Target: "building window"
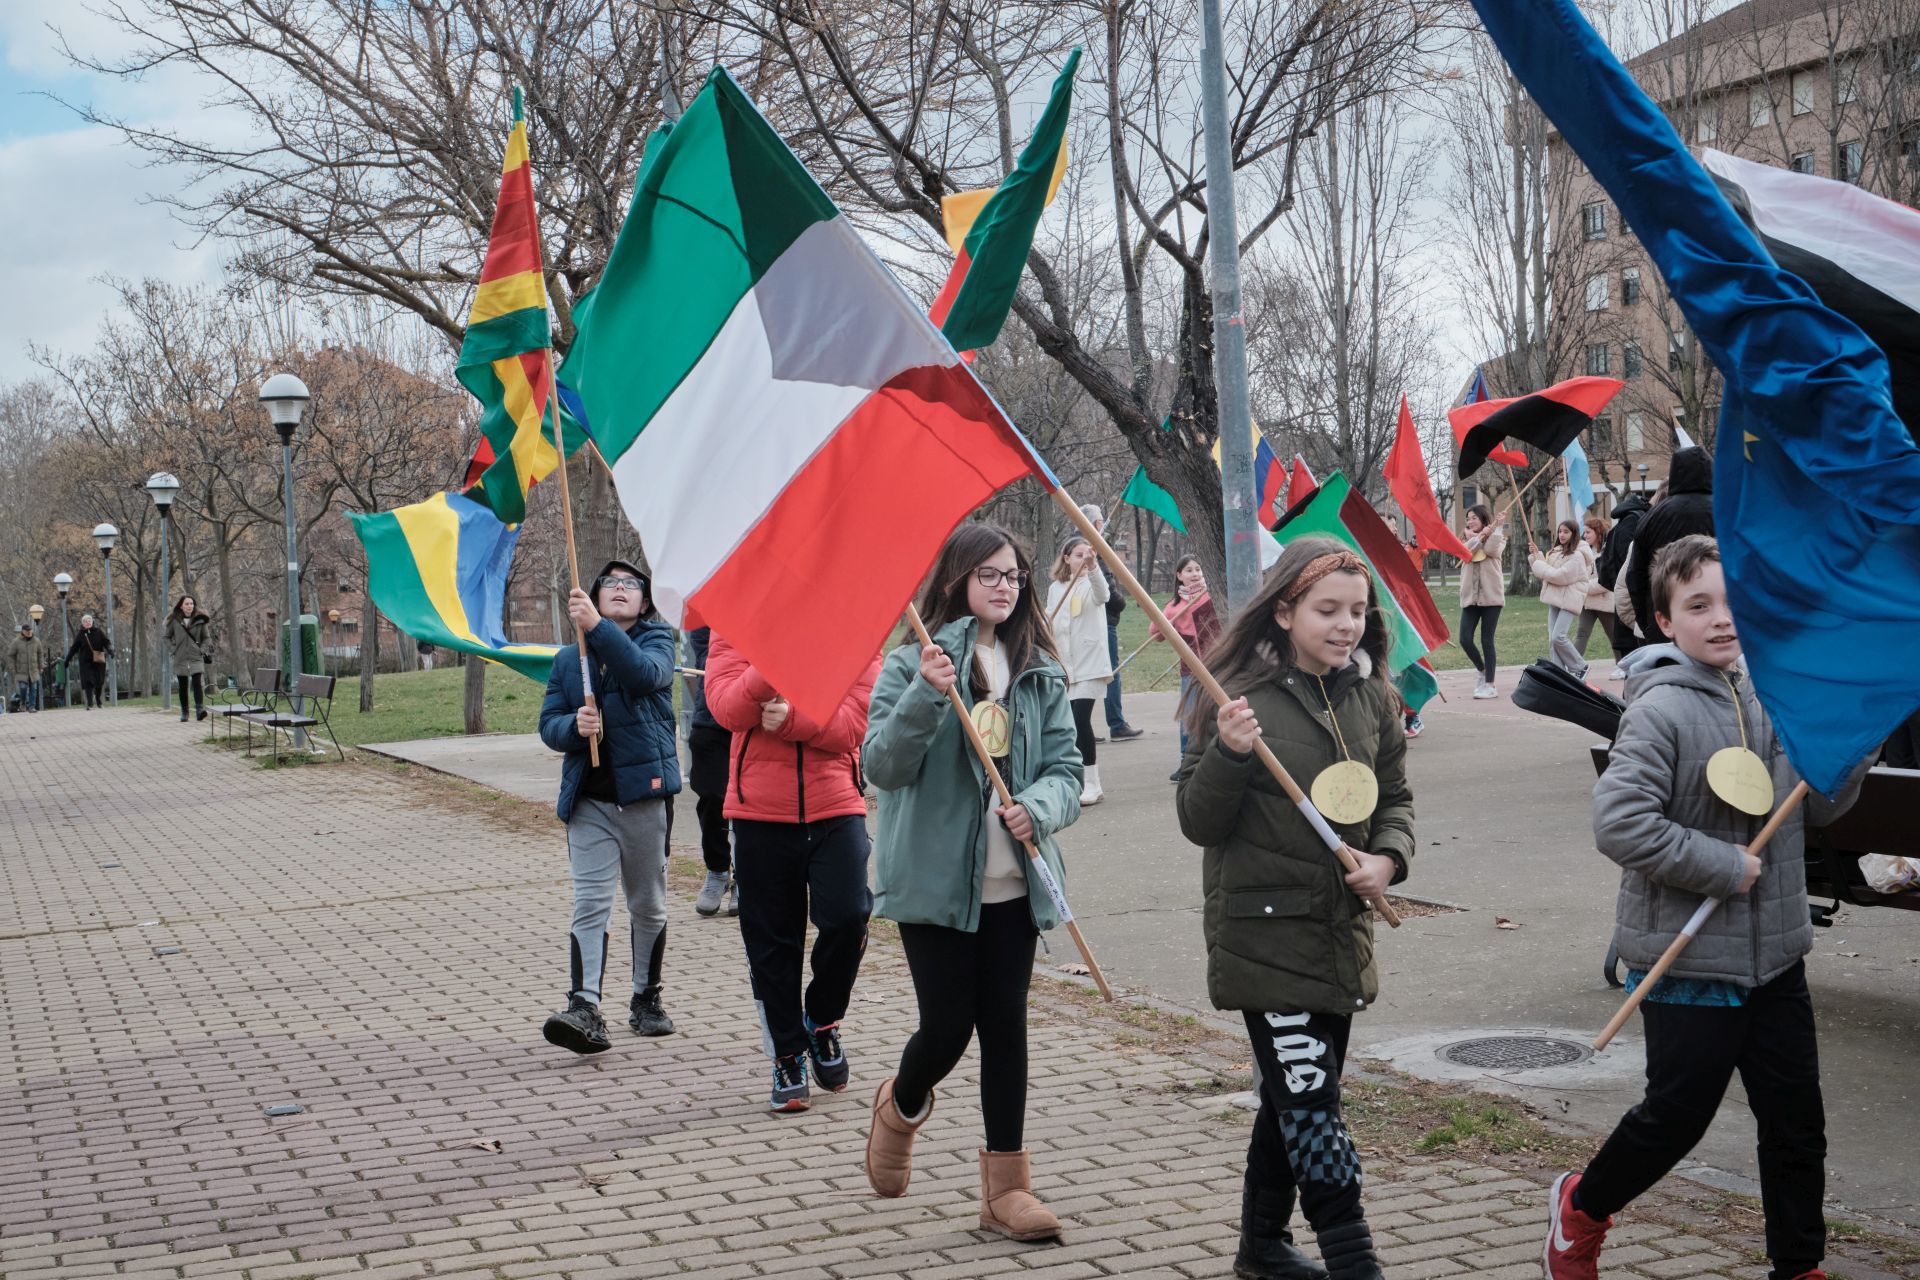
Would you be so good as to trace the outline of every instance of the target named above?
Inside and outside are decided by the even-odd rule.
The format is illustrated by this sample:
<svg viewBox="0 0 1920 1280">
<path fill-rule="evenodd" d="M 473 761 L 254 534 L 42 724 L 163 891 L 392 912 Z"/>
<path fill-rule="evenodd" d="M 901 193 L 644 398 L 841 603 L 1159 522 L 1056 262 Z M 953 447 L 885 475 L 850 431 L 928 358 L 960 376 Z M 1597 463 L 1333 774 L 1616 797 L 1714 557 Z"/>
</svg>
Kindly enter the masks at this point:
<svg viewBox="0 0 1920 1280">
<path fill-rule="evenodd" d="M 1634 379 L 1641 375 L 1643 363 L 1641 349 L 1637 341 L 1630 340 L 1623 343 L 1623 363 L 1622 374 L 1625 379 Z"/>
<path fill-rule="evenodd" d="M 1605 310 L 1609 301 L 1609 280 L 1607 274 L 1599 273 L 1588 276 L 1585 285 L 1585 309 L 1590 312 Z"/>
<path fill-rule="evenodd" d="M 1863 168 L 1863 144 L 1858 140 L 1840 143 L 1838 150 L 1838 163 L 1836 176 L 1841 180 L 1850 183 L 1858 184 L 1861 180 Z"/>
<path fill-rule="evenodd" d="M 1622 272 L 1622 304 L 1628 306 L 1636 304 L 1641 299 L 1641 280 L 1639 268 L 1625 268 Z"/>
<path fill-rule="evenodd" d="M 1697 116 L 1695 124 L 1696 141 L 1702 144 L 1708 144 L 1717 140 L 1717 120 L 1714 108 L 1703 109 Z"/>
<path fill-rule="evenodd" d="M 1809 69 L 1792 73 L 1790 81 L 1791 103 L 1791 113 L 1794 117 L 1809 114 L 1813 111 L 1814 91 L 1814 72 Z"/>
<path fill-rule="evenodd" d="M 1773 105 L 1769 90 L 1765 84 L 1757 84 L 1749 88 L 1748 101 L 1750 126 L 1758 127 L 1770 124 L 1773 118 Z"/>
<path fill-rule="evenodd" d="M 1803 174 L 1811 175 L 1816 172 L 1814 152 L 1807 151 L 1793 154 L 1788 165 L 1792 171 Z"/>
<path fill-rule="evenodd" d="M 1626 448 L 1629 453 L 1643 452 L 1646 447 L 1644 420 L 1644 412 L 1635 409 L 1626 415 Z"/>
<path fill-rule="evenodd" d="M 1668 369 L 1670 373 L 1679 373 L 1685 363 L 1684 344 L 1679 335 L 1669 333 Z"/>
<path fill-rule="evenodd" d="M 1604 343 L 1586 345 L 1585 373 L 1590 376 L 1605 376 L 1609 374 L 1609 345 Z"/>
<path fill-rule="evenodd" d="M 1605 457 L 1611 453 L 1614 447 L 1612 421 L 1610 416 L 1603 415 L 1595 418 L 1591 427 L 1589 440 L 1590 450 L 1595 456 Z"/>
<path fill-rule="evenodd" d="M 1836 105 L 1842 105 L 1852 103 L 1858 100 L 1858 63 L 1851 61 L 1840 64 L 1837 72 L 1836 95 Z"/>
<path fill-rule="evenodd" d="M 1604 202 L 1593 202 L 1582 205 L 1582 219 L 1584 238 L 1589 241 L 1602 240 L 1606 238 L 1606 206 Z"/>
</svg>

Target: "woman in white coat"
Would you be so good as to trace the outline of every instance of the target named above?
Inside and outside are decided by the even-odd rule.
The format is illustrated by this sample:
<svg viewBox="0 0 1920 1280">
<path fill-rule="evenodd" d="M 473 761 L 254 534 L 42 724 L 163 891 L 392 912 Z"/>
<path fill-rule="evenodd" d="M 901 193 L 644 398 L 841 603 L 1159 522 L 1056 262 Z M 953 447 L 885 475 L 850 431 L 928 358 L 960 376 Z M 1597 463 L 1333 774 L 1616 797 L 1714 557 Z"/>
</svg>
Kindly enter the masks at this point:
<svg viewBox="0 0 1920 1280">
<path fill-rule="evenodd" d="M 1588 665 L 1571 638 L 1571 631 L 1585 606 L 1589 586 L 1594 576 L 1595 557 L 1581 536 L 1580 528 L 1573 520 L 1564 520 L 1556 527 L 1553 549 L 1543 556 L 1536 544 L 1529 542 L 1530 570 L 1542 584 L 1541 599 L 1548 607 L 1550 647 L 1553 661 L 1577 678 L 1584 678 Z"/>
<path fill-rule="evenodd" d="M 1114 675 L 1107 644 L 1105 607 L 1110 591 L 1094 560 L 1094 553 L 1088 541 L 1074 536 L 1065 543 L 1053 567 L 1047 599 L 1047 613 L 1068 681 L 1068 695 L 1076 728 L 1077 744 L 1085 766 L 1082 806 L 1099 803 L 1104 796 L 1097 767 L 1092 715 L 1095 703 L 1104 697 L 1105 687 Z"/>
</svg>

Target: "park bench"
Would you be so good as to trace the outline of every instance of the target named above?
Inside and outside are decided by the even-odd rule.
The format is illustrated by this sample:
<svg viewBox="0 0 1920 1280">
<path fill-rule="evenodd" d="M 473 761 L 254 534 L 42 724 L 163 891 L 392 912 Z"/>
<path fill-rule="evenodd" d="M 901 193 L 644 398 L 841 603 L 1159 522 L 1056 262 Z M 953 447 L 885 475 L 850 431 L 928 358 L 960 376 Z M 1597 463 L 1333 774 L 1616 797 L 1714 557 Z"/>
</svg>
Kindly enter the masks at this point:
<svg viewBox="0 0 1920 1280">
<path fill-rule="evenodd" d="M 344 754 L 330 725 L 330 711 L 335 685 L 334 676 L 302 674 L 296 677 L 292 688 L 275 699 L 285 704 L 237 716 L 248 727 L 247 754 L 252 754 L 252 726 L 264 727 L 277 764 L 281 753 L 280 742 L 283 734 L 291 741 L 294 730 L 321 731 L 344 763 Z"/>
<path fill-rule="evenodd" d="M 1889 895 L 1870 890 L 1859 868 L 1859 858 L 1870 853 L 1920 858 L 1920 827 L 1912 816 L 1920 810 L 1920 771 L 1875 766 L 1865 775 L 1857 802 L 1830 826 L 1805 828 L 1806 881 L 1810 898 L 1832 898 L 1829 904 L 1809 901 L 1810 915 L 1815 926 L 1828 927 L 1843 901 L 1854 906 L 1920 910 L 1920 889 Z M 1610 946 L 1604 964 L 1605 977 L 1610 986 L 1621 987 L 1618 956 Z M 1609 744 L 1597 743 L 1590 748 L 1597 774 L 1604 773 L 1609 757 Z"/>
<path fill-rule="evenodd" d="M 233 721 L 236 717 L 270 711 L 274 707 L 279 685 L 279 672 L 276 667 L 253 669 L 250 686 L 233 690 L 227 702 L 209 707 L 212 714 L 209 721 L 208 738 L 212 740 L 215 723 L 224 726 L 226 739 L 230 740 Z"/>
</svg>

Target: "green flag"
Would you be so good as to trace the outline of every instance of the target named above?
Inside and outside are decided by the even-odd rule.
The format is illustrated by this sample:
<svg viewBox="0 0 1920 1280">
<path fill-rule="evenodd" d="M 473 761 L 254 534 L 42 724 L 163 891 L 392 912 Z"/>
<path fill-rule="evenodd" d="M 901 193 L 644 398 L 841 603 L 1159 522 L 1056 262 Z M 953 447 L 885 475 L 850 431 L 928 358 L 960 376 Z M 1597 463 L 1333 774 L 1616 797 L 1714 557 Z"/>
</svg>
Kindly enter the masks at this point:
<svg viewBox="0 0 1920 1280">
<path fill-rule="evenodd" d="M 1141 508 L 1159 517 L 1174 529 L 1184 534 L 1186 530 L 1181 514 L 1172 495 L 1151 480 L 1142 465 L 1136 471 L 1121 497 L 1121 502 Z"/>
</svg>

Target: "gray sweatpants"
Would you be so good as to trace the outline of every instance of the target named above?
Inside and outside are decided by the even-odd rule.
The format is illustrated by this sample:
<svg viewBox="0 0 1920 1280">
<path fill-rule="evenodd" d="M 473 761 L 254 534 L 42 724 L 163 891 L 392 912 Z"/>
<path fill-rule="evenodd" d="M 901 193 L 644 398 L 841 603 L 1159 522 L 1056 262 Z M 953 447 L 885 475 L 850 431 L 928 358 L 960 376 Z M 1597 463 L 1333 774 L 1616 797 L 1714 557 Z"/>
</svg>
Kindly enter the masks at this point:
<svg viewBox="0 0 1920 1280">
<path fill-rule="evenodd" d="M 599 1004 L 616 880 L 623 881 L 631 928 L 633 990 L 636 994 L 659 984 L 666 929 L 666 876 L 670 817 L 667 799 L 650 799 L 623 806 L 582 797 L 576 804 L 568 824 L 568 842 L 574 897 L 571 937 L 571 992 Z"/>
</svg>

